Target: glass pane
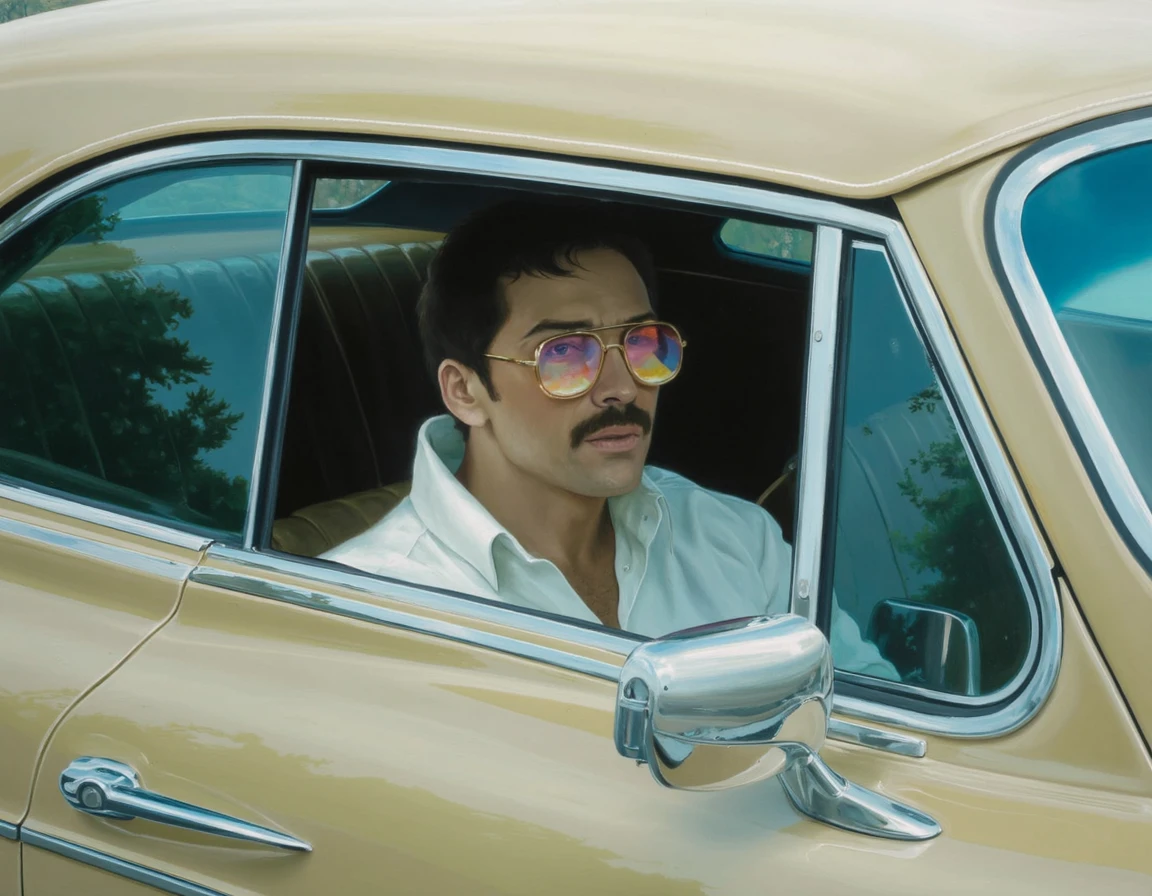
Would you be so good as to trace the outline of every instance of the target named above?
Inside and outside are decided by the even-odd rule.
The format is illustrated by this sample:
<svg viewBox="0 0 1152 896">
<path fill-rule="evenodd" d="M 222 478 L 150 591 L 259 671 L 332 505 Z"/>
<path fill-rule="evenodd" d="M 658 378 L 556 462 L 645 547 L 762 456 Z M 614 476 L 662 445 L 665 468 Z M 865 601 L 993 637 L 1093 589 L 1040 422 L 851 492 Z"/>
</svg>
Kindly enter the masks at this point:
<svg viewBox="0 0 1152 896">
<path fill-rule="evenodd" d="M 363 201 L 388 185 L 388 180 L 323 178 L 317 180 L 313 197 L 313 208 L 335 210 L 349 208 Z"/>
<path fill-rule="evenodd" d="M 884 252 L 859 248 L 852 251 L 851 315 L 847 323 L 849 340 L 834 544 L 833 656 L 837 655 L 837 614 L 847 613 L 892 665 L 900 681 L 941 691 L 973 695 L 995 692 L 1019 672 L 1029 649 L 1030 617 L 1026 596 L 998 524 L 976 476 L 922 344 L 912 324 Z"/>
<path fill-rule="evenodd" d="M 88 3 L 97 2 L 97 0 L 1 0 L 0 5 L 0 24 L 40 13 Z"/>
<path fill-rule="evenodd" d="M 812 261 L 813 235 L 811 231 L 735 219 L 729 219 L 722 225 L 719 236 L 724 246 L 736 252 L 772 259 L 784 259 L 807 263 Z"/>
<path fill-rule="evenodd" d="M 1093 157 L 1064 168 L 1032 191 L 1023 209 L 1022 230 L 1026 252 L 1062 332 L 1101 413 L 1145 500 L 1152 505 L 1152 390 L 1146 387 L 1152 380 L 1152 145 L 1142 144 Z"/>
<path fill-rule="evenodd" d="M 236 533 L 242 529 L 254 456 L 278 265 L 293 167 L 290 163 L 230 166 L 224 176 L 242 195 L 251 187 L 282 198 L 278 208 L 237 224 L 226 212 L 238 200 L 228 192 L 201 207 L 213 215 L 211 226 L 184 227 L 181 217 L 124 218 L 123 208 L 162 191 L 213 182 L 210 168 L 158 172 L 123 181 L 77 199 L 24 229 L 0 247 L 0 461 L 0 474 L 169 521 L 184 521 L 215 532 Z"/>
</svg>

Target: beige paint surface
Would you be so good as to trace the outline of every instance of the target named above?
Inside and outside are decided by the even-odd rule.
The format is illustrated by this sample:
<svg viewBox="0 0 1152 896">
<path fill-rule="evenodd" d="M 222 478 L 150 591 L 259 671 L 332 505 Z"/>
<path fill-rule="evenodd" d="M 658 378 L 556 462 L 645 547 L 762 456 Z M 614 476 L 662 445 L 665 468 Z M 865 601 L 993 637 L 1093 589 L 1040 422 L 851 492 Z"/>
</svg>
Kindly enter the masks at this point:
<svg viewBox="0 0 1152 896">
<path fill-rule="evenodd" d="M 191 569 L 198 553 L 175 548 L 167 549 L 145 539 L 115 533 L 12 502 L 0 501 L 0 526 L 7 520 L 38 527 L 42 537 L 0 536 L 0 621 L 0 757 L 0 820 L 17 823 L 26 810 L 37 759 L 54 725 L 81 694 L 104 677 L 174 610 L 180 588 L 180 569 Z M 125 560 L 146 564 L 149 569 L 136 570 L 120 565 Z M 168 576 L 156 571 L 168 567 Z"/>
<path fill-rule="evenodd" d="M 0 893 L 11 894 L 20 894 L 21 848 L 18 842 L 0 838 Z"/>
<path fill-rule="evenodd" d="M 35 880 L 52 879 L 55 892 L 64 896 L 68 894 L 88 896 L 156 896 L 160 891 L 150 886 L 132 881 L 113 873 L 78 864 L 64 857 L 32 847 L 25 847 L 24 862 L 26 873 Z"/>
<path fill-rule="evenodd" d="M 929 844 L 901 844 L 839 831 L 799 817 L 774 781 L 718 794 L 661 790 L 646 770 L 618 756 L 611 741 L 615 685 L 506 655 L 194 584 L 189 586 L 176 617 L 66 719 L 49 748 L 28 823 L 35 829 L 232 894 L 377 893 L 385 881 L 390 893 L 748 893 L 771 881 L 779 891 L 896 894 L 996 892 L 1146 894 L 1152 886 L 1152 773 L 1118 698 L 1067 600 L 1066 664 L 1055 693 L 1032 726 L 998 741 L 964 742 L 932 737 L 928 758 L 917 760 L 831 743 L 823 751 L 830 763 L 861 783 L 933 813 L 945 834 Z M 285 831 L 313 843 L 311 855 L 291 855 L 140 822 L 101 821 L 68 809 L 54 787 L 55 777 L 70 758 L 82 754 L 104 755 L 136 766 L 145 784 L 165 794 Z M 58 878 L 26 879 L 28 896 L 52 892 Z"/>
<path fill-rule="evenodd" d="M 1100 501 L 1027 350 L 990 265 L 984 235 L 984 210 L 991 183 L 1007 157 L 998 157 L 898 199 L 899 208 L 950 319 L 980 389 L 1033 504 L 1042 527 L 1064 571 L 1086 619 L 1146 736 L 1152 732 L 1152 684 L 1148 656 L 1152 627 L 1152 580 L 1124 543 Z"/>
<path fill-rule="evenodd" d="M 507 147 L 745 177 L 846 196 L 886 196 L 1002 149 L 1076 121 L 1147 104 L 1152 90 L 1152 8 L 1139 0 L 1038 0 L 925 3 L 920 0 L 811 0 L 710 0 L 705 6 L 689 0 L 518 0 L 262 0 L 240 3 L 230 0 L 110 0 L 10 23 L 0 30 L 0 119 L 6 123 L 0 154 L 0 205 L 53 172 L 149 139 L 258 130 L 333 132 Z"/>
</svg>

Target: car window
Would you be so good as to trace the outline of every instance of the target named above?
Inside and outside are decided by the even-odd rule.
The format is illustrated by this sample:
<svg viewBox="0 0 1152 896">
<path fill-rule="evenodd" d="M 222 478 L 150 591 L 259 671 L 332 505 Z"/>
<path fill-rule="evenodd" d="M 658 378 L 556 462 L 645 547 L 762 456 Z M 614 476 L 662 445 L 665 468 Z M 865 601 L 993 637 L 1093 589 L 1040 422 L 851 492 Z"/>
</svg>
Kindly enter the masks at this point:
<svg viewBox="0 0 1152 896">
<path fill-rule="evenodd" d="M 125 196 L 115 214 L 123 221 L 147 217 L 185 215 L 216 215 L 224 213 L 281 211 L 286 207 L 288 185 L 281 174 L 270 171 L 255 173 L 240 166 L 193 170 L 181 169 L 157 174 L 117 185 L 116 192 Z M 134 194 L 140 198 L 129 199 Z"/>
<path fill-rule="evenodd" d="M 900 681 L 933 690 L 974 696 L 999 691 L 1019 673 L 1028 653 L 1030 634 L 1029 602 L 994 511 L 987 500 L 934 371 L 908 313 L 885 252 L 859 244 L 851 252 L 845 386 L 841 408 L 835 524 L 830 535 L 834 552 L 832 642 L 836 657 L 839 614 L 848 614 L 893 666 Z"/>
<path fill-rule="evenodd" d="M 217 177 L 209 167 L 146 174 L 78 197 L 21 230 L 0 246 L 0 392 L 5 413 L 0 416 L 0 475 L 160 519 L 190 523 L 213 532 L 238 533 L 243 526 L 254 459 L 279 260 L 291 184 L 291 163 L 233 165 Z M 141 201 L 168 193 L 220 218 L 219 226 L 185 229 L 181 216 L 165 216 L 156 204 L 146 218 L 130 217 Z M 224 213 L 237 207 L 237 194 L 260 193 L 263 214 L 239 228 Z M 222 177 L 233 189 L 219 188 Z"/>
<path fill-rule="evenodd" d="M 379 192 L 389 184 L 388 180 L 349 178 L 320 178 L 316 180 L 313 196 L 313 208 L 320 210 L 342 210 L 351 208 Z"/>
<path fill-rule="evenodd" d="M 1152 502 L 1152 391 L 1145 386 L 1152 381 L 1152 213 L 1152 144 L 1140 144 L 1092 157 L 1065 167 L 1034 189 L 1023 207 L 1021 230 L 1028 258 L 1061 331 L 1111 435 L 1147 504 Z"/>
<path fill-rule="evenodd" d="M 807 277 L 774 265 L 751 265 L 737 277 L 713 238 L 724 220 L 718 216 L 701 227 L 700 214 L 620 202 L 614 208 L 565 197 L 548 213 L 548 191 L 494 193 L 444 179 L 408 180 L 398 176 L 378 198 L 365 203 L 351 222 L 319 214 L 310 218 L 281 456 L 268 546 L 283 553 L 334 561 L 362 571 L 596 624 L 617 611 L 616 622 L 630 633 L 656 635 L 730 618 L 788 611 L 790 551 L 776 519 L 756 503 L 797 449 L 803 381 Z M 444 234 L 424 229 L 435 220 L 469 220 L 490 213 L 515 241 L 531 239 L 499 215 L 503 202 L 524 202 L 515 216 L 536 215 L 540 233 L 580 209 L 608 234 L 606 221 L 625 221 L 643 245 L 658 245 L 659 314 L 672 326 L 628 337 L 639 375 L 662 377 L 658 427 L 651 427 L 653 392 L 639 393 L 635 426 L 661 434 L 628 457 L 638 476 L 649 459 L 649 485 L 605 491 L 619 522 L 618 605 L 598 613 L 613 598 L 526 547 L 533 532 L 493 533 L 491 525 L 459 523 L 500 517 L 457 481 L 467 442 L 447 411 L 426 355 L 418 306 Z M 536 468 L 577 452 L 578 465 L 599 469 L 587 424 L 599 413 L 592 399 L 548 398 L 532 364 L 506 363 L 531 359 L 546 331 L 487 365 L 500 387 L 501 409 L 515 409 L 538 427 L 518 450 Z M 712 418 L 744 434 L 740 445 L 699 438 L 701 406 Z M 734 379 L 767 384 L 762 393 L 778 399 L 770 414 L 729 385 Z M 623 318 L 638 316 L 631 278 L 622 290 L 603 290 L 614 301 L 632 301 Z M 573 342 L 562 342 L 547 364 L 548 380 L 556 379 Z M 533 277 L 530 289 L 548 303 L 555 277 Z M 397 535 L 421 531 L 409 549 L 397 552 Z M 464 291 L 456 276 L 447 277 L 458 299 Z M 771 508 L 792 515 L 792 506 L 780 500 Z M 730 321 L 738 317 L 745 325 L 733 334 Z M 436 326 L 452 329 L 447 315 Z"/>
<path fill-rule="evenodd" d="M 787 260 L 810 264 L 812 259 L 813 243 L 813 233 L 807 230 L 729 218 L 719 229 L 719 239 L 722 245 L 735 253 L 762 258 Z"/>
</svg>

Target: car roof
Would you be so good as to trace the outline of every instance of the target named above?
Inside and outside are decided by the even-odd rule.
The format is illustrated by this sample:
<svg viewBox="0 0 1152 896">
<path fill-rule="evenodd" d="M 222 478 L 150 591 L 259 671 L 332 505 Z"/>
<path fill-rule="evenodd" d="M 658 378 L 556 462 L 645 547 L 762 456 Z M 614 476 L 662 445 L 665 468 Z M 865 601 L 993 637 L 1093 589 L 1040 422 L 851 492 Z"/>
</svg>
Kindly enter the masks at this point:
<svg viewBox="0 0 1152 896">
<path fill-rule="evenodd" d="M 349 132 L 522 149 L 732 175 L 847 197 L 889 196 L 990 154 L 1082 120 L 1147 104 L 1152 83 L 1152 5 L 1142 0 L 975 0 L 941 4 L 920 0 L 309 0 L 108 0 L 0 25 L 0 203 L 50 172 L 152 138 L 252 130 Z"/>
</svg>

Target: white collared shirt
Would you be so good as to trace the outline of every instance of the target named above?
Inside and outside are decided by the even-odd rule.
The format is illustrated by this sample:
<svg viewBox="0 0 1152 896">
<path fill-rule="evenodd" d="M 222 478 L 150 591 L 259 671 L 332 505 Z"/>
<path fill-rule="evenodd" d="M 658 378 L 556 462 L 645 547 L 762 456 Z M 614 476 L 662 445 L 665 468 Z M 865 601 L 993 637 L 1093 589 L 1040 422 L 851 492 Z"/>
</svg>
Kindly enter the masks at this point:
<svg viewBox="0 0 1152 896">
<path fill-rule="evenodd" d="M 756 504 L 700 487 L 680 475 L 648 466 L 636 491 L 607 500 L 616 538 L 616 570 L 619 592 L 618 616 L 621 629 L 653 637 L 725 619 L 790 612 L 791 549 L 774 519 Z M 428 419 L 419 432 L 410 495 L 370 529 L 320 556 L 371 573 L 442 588 L 595 623 L 599 621 L 552 562 L 533 556 L 455 479 L 466 445 L 451 416 Z M 895 672 L 872 645 L 863 641 L 849 614 L 835 612 L 836 667 L 895 679 Z"/>
</svg>

